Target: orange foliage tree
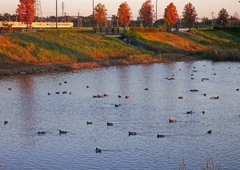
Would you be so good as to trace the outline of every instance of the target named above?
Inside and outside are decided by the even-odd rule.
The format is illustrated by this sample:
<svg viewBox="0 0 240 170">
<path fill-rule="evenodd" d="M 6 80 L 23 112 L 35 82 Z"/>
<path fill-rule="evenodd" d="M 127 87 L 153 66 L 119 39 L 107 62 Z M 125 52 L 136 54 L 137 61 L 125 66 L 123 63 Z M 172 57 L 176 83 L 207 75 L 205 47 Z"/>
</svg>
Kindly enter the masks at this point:
<svg viewBox="0 0 240 170">
<path fill-rule="evenodd" d="M 106 9 L 104 4 L 99 3 L 99 4 L 96 5 L 94 9 L 95 13 L 95 19 L 100 26 L 101 28 L 101 26 L 105 21 L 105 20 L 107 13 L 107 9 Z"/>
<path fill-rule="evenodd" d="M 145 24 L 152 24 L 154 20 L 155 16 L 154 10 L 154 6 L 151 1 L 152 0 L 147 0 L 147 1 L 143 3 L 141 9 L 139 11 L 139 19 Z"/>
<path fill-rule="evenodd" d="M 168 25 L 172 28 L 173 25 L 177 23 L 179 16 L 178 16 L 176 8 L 173 3 L 170 3 L 165 10 L 164 17 L 164 19 L 167 24 Z"/>
<path fill-rule="evenodd" d="M 194 6 L 189 2 L 189 3 L 185 5 L 183 13 L 183 17 L 186 23 L 187 24 L 191 25 L 195 24 L 196 19 L 197 15 L 196 11 Z"/>
<path fill-rule="evenodd" d="M 124 3 L 123 3 L 119 6 L 118 13 L 119 20 L 120 24 L 124 24 L 124 30 L 125 28 L 125 27 L 129 25 L 131 23 L 132 15 L 131 9 L 127 2 L 126 2 Z"/>
<path fill-rule="evenodd" d="M 34 20 L 35 16 L 34 18 L 35 11 L 34 6 L 35 0 L 20 0 L 20 5 L 18 5 L 17 13 L 19 14 L 20 18 L 21 21 L 27 24 L 27 29 L 28 31 L 28 27 L 29 23 L 31 25 Z"/>
</svg>

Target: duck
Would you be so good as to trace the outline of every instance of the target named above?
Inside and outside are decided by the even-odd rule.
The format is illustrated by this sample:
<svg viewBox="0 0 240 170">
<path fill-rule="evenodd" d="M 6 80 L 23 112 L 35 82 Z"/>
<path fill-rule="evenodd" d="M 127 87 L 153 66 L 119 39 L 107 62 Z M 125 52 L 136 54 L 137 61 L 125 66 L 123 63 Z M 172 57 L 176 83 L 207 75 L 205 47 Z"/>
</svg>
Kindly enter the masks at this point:
<svg viewBox="0 0 240 170">
<path fill-rule="evenodd" d="M 198 92 L 198 90 L 196 89 L 192 89 L 189 91 L 194 92 Z"/>
<path fill-rule="evenodd" d="M 202 111 L 203 114 L 205 114 L 205 111 Z"/>
<path fill-rule="evenodd" d="M 206 133 L 211 134 L 212 132 L 212 130 L 210 130 Z"/>
<path fill-rule="evenodd" d="M 71 95 L 72 93 L 73 92 L 68 93 Z"/>
<path fill-rule="evenodd" d="M 98 98 L 103 98 L 103 95 L 97 95 Z"/>
<path fill-rule="evenodd" d="M 236 89 L 236 91 L 239 91 L 239 89 Z"/>
<path fill-rule="evenodd" d="M 104 96 L 107 97 L 108 95 L 109 94 L 105 94 L 104 92 Z"/>
<path fill-rule="evenodd" d="M 129 96 L 125 96 L 126 99 L 129 99 L 131 97 Z"/>
<path fill-rule="evenodd" d="M 173 123 L 177 121 L 175 120 L 173 120 L 169 119 L 169 123 Z"/>
<path fill-rule="evenodd" d="M 145 88 L 145 90 L 148 90 L 148 88 Z"/>
<path fill-rule="evenodd" d="M 92 124 L 92 122 L 87 121 L 87 124 Z"/>
<path fill-rule="evenodd" d="M 212 74 L 215 75 L 216 75 L 216 73 Z"/>
<path fill-rule="evenodd" d="M 166 136 L 157 134 L 157 138 L 162 138 Z"/>
<path fill-rule="evenodd" d="M 8 90 L 12 90 L 12 88 L 8 88 Z"/>
<path fill-rule="evenodd" d="M 99 96 L 94 96 L 93 94 L 93 98 L 97 98 Z"/>
<path fill-rule="evenodd" d="M 66 134 L 67 132 L 68 131 L 63 131 L 59 130 L 59 133 L 62 134 Z"/>
<path fill-rule="evenodd" d="M 67 91 L 63 91 L 62 94 L 67 94 Z"/>
<path fill-rule="evenodd" d="M 115 104 L 115 107 L 119 107 L 119 105 L 117 104 Z"/>
<path fill-rule="evenodd" d="M 136 135 L 138 133 L 134 132 L 130 132 L 129 130 L 129 135 Z"/>
<path fill-rule="evenodd" d="M 61 85 L 61 83 L 58 84 Z"/>
<path fill-rule="evenodd" d="M 90 88 L 91 87 L 87 85 L 86 88 Z"/>
<path fill-rule="evenodd" d="M 118 98 L 121 98 L 121 95 L 118 95 Z"/>
<path fill-rule="evenodd" d="M 60 92 L 56 92 L 56 94 L 60 94 Z"/>
<path fill-rule="evenodd" d="M 193 74 L 190 75 L 193 76 Z"/>
<path fill-rule="evenodd" d="M 64 81 L 65 85 L 67 82 L 68 81 Z"/>
<path fill-rule="evenodd" d="M 113 126 L 113 123 L 111 123 L 107 122 L 107 126 Z"/>
<path fill-rule="evenodd" d="M 187 114 L 192 114 L 192 111 L 188 111 Z"/>
<path fill-rule="evenodd" d="M 45 131 L 38 131 L 38 134 L 45 134 Z"/>
<path fill-rule="evenodd" d="M 183 99 L 183 97 L 178 97 L 178 99 Z"/>
<path fill-rule="evenodd" d="M 4 121 L 4 124 L 7 124 L 8 122 L 9 121 Z"/>
<path fill-rule="evenodd" d="M 191 80 L 194 80 L 194 78 L 191 78 Z"/>
<path fill-rule="evenodd" d="M 208 94 L 205 93 L 202 95 L 206 96 Z"/>
<path fill-rule="evenodd" d="M 94 151 L 98 152 L 96 153 L 101 152 L 101 149 L 96 148 L 96 150 Z"/>
</svg>

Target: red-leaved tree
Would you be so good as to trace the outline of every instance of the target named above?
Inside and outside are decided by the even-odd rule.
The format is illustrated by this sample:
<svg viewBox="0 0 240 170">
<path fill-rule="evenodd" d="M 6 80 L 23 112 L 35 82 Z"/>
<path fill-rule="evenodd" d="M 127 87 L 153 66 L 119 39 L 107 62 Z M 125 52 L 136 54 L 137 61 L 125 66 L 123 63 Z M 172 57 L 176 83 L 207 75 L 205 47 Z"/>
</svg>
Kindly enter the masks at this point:
<svg viewBox="0 0 240 170">
<path fill-rule="evenodd" d="M 170 3 L 165 10 L 164 17 L 164 19 L 167 24 L 168 25 L 172 28 L 173 25 L 177 23 L 179 16 L 178 16 L 176 8 L 173 3 Z"/>
<path fill-rule="evenodd" d="M 105 21 L 105 20 L 107 13 L 107 9 L 106 9 L 104 4 L 99 3 L 99 4 L 96 5 L 94 9 L 95 13 L 95 19 L 100 26 L 101 28 L 101 26 Z"/>
<path fill-rule="evenodd" d="M 186 24 L 193 25 L 194 25 L 196 20 L 197 14 L 194 6 L 189 2 L 189 3 L 185 5 L 183 12 L 183 17 L 186 23 Z"/>
<path fill-rule="evenodd" d="M 152 0 L 147 0 L 147 1 L 143 3 L 141 9 L 139 11 L 139 19 L 145 24 L 149 24 L 149 25 L 153 23 L 155 18 L 154 7 L 154 6 L 151 1 Z"/>
<path fill-rule="evenodd" d="M 19 14 L 20 18 L 20 20 L 26 24 L 27 24 L 27 29 L 28 31 L 28 27 L 29 23 L 31 25 L 35 17 L 34 16 L 35 12 L 34 5 L 35 0 L 20 0 L 20 5 L 18 5 L 17 13 Z"/>
<path fill-rule="evenodd" d="M 128 26 L 131 22 L 132 18 L 132 14 L 131 9 L 127 2 L 122 3 L 119 7 L 118 12 L 118 14 L 120 24 L 124 24 L 124 30 L 127 25 L 128 28 Z"/>
</svg>

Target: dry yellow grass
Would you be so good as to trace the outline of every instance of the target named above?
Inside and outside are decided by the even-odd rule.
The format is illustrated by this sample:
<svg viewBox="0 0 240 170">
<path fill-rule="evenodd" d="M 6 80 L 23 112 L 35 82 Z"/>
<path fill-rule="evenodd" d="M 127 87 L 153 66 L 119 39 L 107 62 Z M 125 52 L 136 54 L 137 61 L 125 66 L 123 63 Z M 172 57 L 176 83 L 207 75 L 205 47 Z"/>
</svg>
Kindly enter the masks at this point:
<svg viewBox="0 0 240 170">
<path fill-rule="evenodd" d="M 142 33 L 141 36 L 145 39 L 152 41 L 158 42 L 162 42 L 171 45 L 176 48 L 181 49 L 188 51 L 194 51 L 192 52 L 199 51 L 204 51 L 208 48 L 204 46 L 188 39 L 175 35 L 170 33 L 164 32 L 159 32 L 157 33 L 148 33 L 146 34 Z"/>
</svg>

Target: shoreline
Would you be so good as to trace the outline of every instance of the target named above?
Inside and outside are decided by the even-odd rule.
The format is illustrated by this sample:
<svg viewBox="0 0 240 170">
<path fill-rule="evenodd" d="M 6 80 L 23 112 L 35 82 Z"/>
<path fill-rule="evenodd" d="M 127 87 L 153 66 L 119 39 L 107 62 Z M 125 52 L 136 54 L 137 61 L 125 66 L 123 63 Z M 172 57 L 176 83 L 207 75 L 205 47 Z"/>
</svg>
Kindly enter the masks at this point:
<svg viewBox="0 0 240 170">
<path fill-rule="evenodd" d="M 0 75 L 1 77 L 6 76 L 23 75 L 28 74 L 38 74 L 42 73 L 59 72 L 74 70 L 76 70 L 88 68 L 93 68 L 110 66 L 127 65 L 143 64 L 154 63 L 163 63 L 179 61 L 197 60 L 201 60 L 201 58 L 196 57 L 188 58 L 182 57 L 185 55 L 182 55 L 181 58 L 177 59 L 173 57 L 172 59 L 161 58 L 141 59 L 131 59 L 133 60 L 125 59 L 114 59 L 95 61 L 91 62 L 75 63 L 52 64 L 41 65 L 37 65 L 21 66 L 17 67 L 13 66 L 8 68 L 0 68 Z"/>
</svg>

